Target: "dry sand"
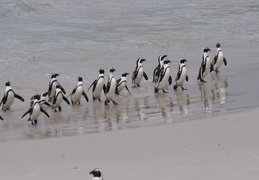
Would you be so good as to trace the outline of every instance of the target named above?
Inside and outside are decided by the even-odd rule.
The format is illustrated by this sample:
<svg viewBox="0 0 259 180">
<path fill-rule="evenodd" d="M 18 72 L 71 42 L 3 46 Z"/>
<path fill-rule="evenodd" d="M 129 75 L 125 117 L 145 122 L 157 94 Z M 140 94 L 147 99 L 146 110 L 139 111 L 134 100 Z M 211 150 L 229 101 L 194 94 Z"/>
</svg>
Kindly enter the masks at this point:
<svg viewBox="0 0 259 180">
<path fill-rule="evenodd" d="M 61 138 L 56 138 L 41 140 L 33 140 L 1 143 L 0 154 L 0 160 L 1 164 L 0 173 L 0 180 L 46 180 L 50 179 L 57 180 L 75 180 L 92 179 L 88 172 L 97 167 L 103 170 L 105 180 L 117 180 L 121 179 L 128 180 L 138 180 L 142 179 L 155 180 L 159 179 L 196 180 L 259 180 L 259 126 L 258 115 L 259 109 L 250 111 L 207 119 L 183 123 L 144 128 L 130 129 L 78 136 Z"/>
</svg>

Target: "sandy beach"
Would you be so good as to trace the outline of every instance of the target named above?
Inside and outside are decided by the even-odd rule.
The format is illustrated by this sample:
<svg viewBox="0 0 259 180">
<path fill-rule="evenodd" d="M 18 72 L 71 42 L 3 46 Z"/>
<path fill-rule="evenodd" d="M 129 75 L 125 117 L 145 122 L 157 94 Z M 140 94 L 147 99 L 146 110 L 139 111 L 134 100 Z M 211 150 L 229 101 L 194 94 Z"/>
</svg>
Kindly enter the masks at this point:
<svg viewBox="0 0 259 180">
<path fill-rule="evenodd" d="M 258 109 L 245 112 L 221 116 L 184 123 L 178 123 L 153 127 L 123 130 L 69 137 L 38 140 L 7 142 L 1 143 L 0 156 L 1 167 L 0 170 L 0 179 L 10 180 L 17 179 L 23 180 L 42 179 L 64 180 L 67 179 L 91 179 L 89 172 L 97 167 L 102 169 L 104 175 L 104 179 L 123 179 L 127 180 L 134 179 L 162 179 L 201 180 L 205 179 L 216 180 L 250 180 L 259 178 L 259 143 L 258 139 L 259 133 L 258 129 L 259 123 L 257 116 L 258 114 Z"/>
</svg>

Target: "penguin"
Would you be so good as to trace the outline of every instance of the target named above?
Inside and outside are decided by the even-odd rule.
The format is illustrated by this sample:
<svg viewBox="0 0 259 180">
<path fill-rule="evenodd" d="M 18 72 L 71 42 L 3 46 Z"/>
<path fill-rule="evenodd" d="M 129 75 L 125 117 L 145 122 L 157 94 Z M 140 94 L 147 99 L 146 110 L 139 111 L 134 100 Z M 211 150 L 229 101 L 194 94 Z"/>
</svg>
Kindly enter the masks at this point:
<svg viewBox="0 0 259 180">
<path fill-rule="evenodd" d="M 81 96 L 83 95 L 87 102 L 89 101 L 87 94 L 84 91 L 83 83 L 83 79 L 82 77 L 78 77 L 78 83 L 72 91 L 68 97 L 71 96 L 71 103 L 72 105 L 76 104 L 80 105 Z"/>
<path fill-rule="evenodd" d="M 132 79 L 133 87 L 140 87 L 140 83 L 142 79 L 143 75 L 146 81 L 147 79 L 148 81 L 148 77 L 147 75 L 144 71 L 142 63 L 147 60 L 140 58 L 138 60 L 137 58 L 136 65 L 135 69 L 132 75 Z"/>
<path fill-rule="evenodd" d="M 189 80 L 189 78 L 187 74 L 186 65 L 184 64 L 188 61 L 185 59 L 180 59 L 179 61 L 179 65 L 178 72 L 175 79 L 174 86 L 174 90 L 177 90 L 178 87 L 180 87 L 183 89 L 181 90 L 186 90 L 183 86 L 184 82 Z"/>
<path fill-rule="evenodd" d="M 93 85 L 92 92 L 93 101 L 97 100 L 98 99 L 101 103 L 101 98 L 100 100 L 102 91 L 102 89 L 105 94 L 106 89 L 104 77 L 104 69 L 100 68 L 98 78 L 92 83 L 88 89 L 88 92 Z"/>
<path fill-rule="evenodd" d="M 213 70 L 213 67 L 210 60 L 208 53 L 208 51 L 212 51 L 207 47 L 206 46 L 203 50 L 202 62 L 200 67 L 199 72 L 197 79 L 199 81 L 205 83 L 206 81 L 205 82 L 204 78 L 209 72 Z"/>
<path fill-rule="evenodd" d="M 92 180 L 103 180 L 103 175 L 100 169 L 99 168 L 95 168 L 95 169 L 89 172 L 89 174 L 92 174 L 93 176 Z"/>
<path fill-rule="evenodd" d="M 128 73 L 124 72 L 126 73 L 122 73 L 121 76 L 122 77 L 117 80 L 117 84 L 115 93 L 118 95 L 119 95 L 119 92 L 123 90 L 125 88 L 126 88 L 130 95 L 131 95 L 131 94 L 127 86 L 127 81 L 126 76 L 130 74 Z"/>
<path fill-rule="evenodd" d="M 172 83 L 172 78 L 170 74 L 170 68 L 169 63 L 171 63 L 171 61 L 166 59 L 163 63 L 164 63 L 164 64 L 160 72 L 157 84 L 156 83 L 154 91 L 156 94 L 159 90 L 163 90 L 164 93 L 166 93 L 165 89 L 167 85 L 167 81 L 168 82 L 170 86 Z"/>
<path fill-rule="evenodd" d="M 37 124 L 37 120 L 40 115 L 40 112 L 43 112 L 49 119 L 49 116 L 47 112 L 41 107 L 39 103 L 40 97 L 41 96 L 37 94 L 37 95 L 32 96 L 34 97 L 34 102 L 33 104 L 29 109 L 22 117 L 22 118 L 28 114 L 30 114 L 29 119 L 28 117 L 28 121 L 31 121 L 32 125 L 36 125 Z"/>
<path fill-rule="evenodd" d="M 46 100 L 46 98 L 48 94 L 48 92 L 43 92 L 39 95 L 40 97 L 40 98 L 38 101 L 36 98 L 36 102 L 37 100 L 42 108 L 43 105 L 49 106 L 47 107 L 51 107 L 51 106 Z M 33 105 L 35 101 L 34 101 L 36 96 L 39 94 L 32 96 L 30 100 L 30 106 L 32 106 Z"/>
<path fill-rule="evenodd" d="M 59 84 L 57 84 L 56 87 L 56 91 L 53 101 L 52 105 L 52 109 L 56 112 L 57 112 L 56 108 L 58 108 L 59 111 L 62 111 L 62 109 L 60 105 L 62 102 L 62 100 L 66 100 L 65 101 L 69 106 L 70 104 L 69 100 L 65 97 L 61 89 Z"/>
<path fill-rule="evenodd" d="M 50 76 L 49 88 L 48 89 L 49 102 L 53 102 L 52 101 L 55 95 L 56 89 L 56 85 L 59 84 L 61 89 L 64 94 L 66 94 L 66 92 L 64 88 L 60 85 L 56 78 L 56 77 L 60 75 L 61 74 L 56 73 L 52 73 Z"/>
<path fill-rule="evenodd" d="M 9 110 L 11 105 L 13 104 L 14 100 L 14 98 L 16 98 L 22 101 L 23 102 L 24 102 L 24 98 L 14 92 L 10 85 L 11 85 L 10 81 L 8 81 L 4 84 L 6 85 L 6 89 L 3 97 L 0 103 L 0 108 L 2 104 L 2 110 L 4 111 Z"/>
<path fill-rule="evenodd" d="M 167 56 L 168 55 L 162 55 L 164 56 L 159 56 L 158 59 L 158 64 L 156 68 L 154 69 L 153 74 L 153 82 L 157 83 L 158 81 L 159 75 L 164 63 L 163 63 Z"/>
<path fill-rule="evenodd" d="M 105 94 L 106 96 L 105 105 L 108 105 L 109 102 L 112 101 L 114 105 L 118 105 L 117 102 L 116 102 L 112 99 L 114 96 L 117 84 L 116 80 L 113 75 L 113 72 L 117 71 L 112 67 L 110 70 L 110 72 L 107 83 L 106 88 Z"/>
<path fill-rule="evenodd" d="M 219 68 L 220 68 L 223 62 L 225 66 L 227 65 L 227 61 L 226 59 L 223 55 L 223 53 L 220 47 L 220 43 L 216 43 L 217 53 L 214 58 L 212 62 L 213 69 L 210 70 L 213 71 L 213 70 L 217 73 L 219 72 Z"/>
</svg>

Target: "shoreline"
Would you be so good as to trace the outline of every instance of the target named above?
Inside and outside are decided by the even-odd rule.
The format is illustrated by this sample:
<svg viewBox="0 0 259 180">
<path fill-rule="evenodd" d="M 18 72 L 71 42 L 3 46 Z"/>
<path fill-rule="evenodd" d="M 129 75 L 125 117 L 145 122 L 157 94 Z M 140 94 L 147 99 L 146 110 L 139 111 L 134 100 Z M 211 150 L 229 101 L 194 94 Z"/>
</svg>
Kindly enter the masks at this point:
<svg viewBox="0 0 259 180">
<path fill-rule="evenodd" d="M 28 180 L 33 179 L 91 179 L 89 172 L 97 167 L 102 169 L 105 179 L 141 179 L 156 179 L 160 178 L 185 179 L 236 179 L 259 179 L 259 142 L 256 140 L 259 135 L 258 127 L 259 123 L 257 119 L 258 109 L 248 111 L 209 118 L 181 123 L 143 128 L 138 128 L 75 136 L 26 141 L 6 142 L 1 143 L 2 147 L 0 151 L 2 155 L 0 160 L 3 166 L 0 170 L 0 175 L 1 179 L 24 179 Z"/>
</svg>

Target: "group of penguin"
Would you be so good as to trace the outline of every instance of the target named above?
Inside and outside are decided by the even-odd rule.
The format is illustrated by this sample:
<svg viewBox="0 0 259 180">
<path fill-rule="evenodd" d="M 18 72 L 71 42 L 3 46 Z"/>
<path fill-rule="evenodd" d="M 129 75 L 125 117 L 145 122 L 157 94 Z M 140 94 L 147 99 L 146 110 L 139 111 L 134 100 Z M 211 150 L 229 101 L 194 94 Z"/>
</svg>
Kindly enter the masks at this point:
<svg viewBox="0 0 259 180">
<path fill-rule="evenodd" d="M 58 73 L 51 73 L 48 91 L 32 96 L 30 100 L 30 109 L 23 114 L 22 118 L 28 114 L 29 114 L 28 121 L 31 121 L 32 125 L 37 124 L 37 120 L 41 112 L 49 117 L 48 113 L 41 107 L 44 105 L 50 107 L 55 111 L 62 111 L 61 104 L 63 100 L 68 104 L 70 104 L 68 97 L 71 96 L 71 105 L 80 105 L 81 96 L 83 96 L 87 102 L 89 101 L 88 97 L 84 90 L 82 77 L 78 77 L 78 83 L 72 91 L 67 97 L 65 96 L 66 92 L 64 88 L 60 84 L 57 79 Z M 92 95 L 93 101 L 97 100 L 101 102 L 101 96 L 103 91 L 105 95 L 105 105 L 108 105 L 111 101 L 115 105 L 119 104 L 112 99 L 116 93 L 118 95 L 124 88 L 131 94 L 127 85 L 127 76 L 130 73 L 122 73 L 121 78 L 116 80 L 113 74 L 116 70 L 112 67 L 109 74 L 107 84 L 105 84 L 104 69 L 100 68 L 98 77 L 90 86 L 88 90 L 92 89 Z M 209 49 L 207 46 L 203 50 L 202 61 L 198 75 L 197 80 L 203 83 L 207 82 L 204 79 L 208 73 L 214 71 L 218 73 L 223 62 L 227 66 L 227 62 L 220 47 L 220 43 L 216 43 L 217 52 L 213 60 L 211 61 L 208 54 Z M 165 90 L 167 86 L 172 84 L 172 78 L 170 74 L 170 68 L 169 64 L 171 61 L 167 59 L 167 55 L 158 56 L 158 64 L 153 73 L 153 82 L 155 83 L 154 92 L 156 93 L 161 90 L 166 94 Z M 14 92 L 9 81 L 6 81 L 6 89 L 3 97 L 0 103 L 0 108 L 2 105 L 2 110 L 5 111 L 9 110 L 14 101 L 14 97 L 24 102 L 24 98 Z M 187 90 L 183 86 L 185 82 L 189 80 L 185 64 L 188 60 L 180 58 L 178 71 L 173 86 L 175 91 L 179 86 L 183 90 Z M 146 59 L 140 58 L 136 62 L 136 66 L 134 71 L 132 74 L 132 83 L 133 87 L 139 87 L 142 79 L 148 80 L 148 75 L 144 72 L 143 63 Z M 0 119 L 3 120 L 3 119 L 0 115 Z M 47 100 L 47 95 L 48 97 L 48 103 Z"/>
</svg>

